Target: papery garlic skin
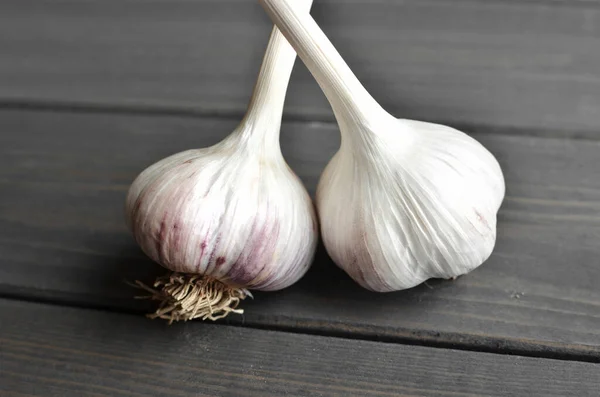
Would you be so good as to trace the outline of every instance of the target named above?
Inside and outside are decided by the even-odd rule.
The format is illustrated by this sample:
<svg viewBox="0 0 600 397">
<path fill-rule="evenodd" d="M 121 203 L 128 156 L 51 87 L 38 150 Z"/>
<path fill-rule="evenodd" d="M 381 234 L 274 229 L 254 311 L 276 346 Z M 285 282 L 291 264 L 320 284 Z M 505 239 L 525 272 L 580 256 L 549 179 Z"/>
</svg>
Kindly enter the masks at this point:
<svg viewBox="0 0 600 397">
<path fill-rule="evenodd" d="M 247 144 L 244 131 L 238 131 L 224 141 L 210 148 L 190 150 L 167 157 L 143 171 L 132 184 L 126 202 L 127 222 L 138 244 L 147 255 L 168 269 L 178 272 L 210 276 L 229 285 L 265 291 L 279 290 L 293 284 L 305 274 L 311 264 L 318 238 L 318 226 L 312 202 L 301 182 L 286 164 L 277 147 L 267 153 Z"/>
<path fill-rule="evenodd" d="M 474 139 L 461 132 L 446 126 L 418 121 L 397 119 L 390 117 L 377 126 L 377 132 L 342 131 L 343 145 L 323 172 L 318 186 L 316 202 L 321 224 L 321 231 L 326 249 L 334 261 L 362 286 L 371 290 L 382 292 L 411 288 L 430 278 L 449 278 L 465 274 L 482 264 L 491 255 L 496 239 L 496 215 L 504 196 L 505 188 L 501 169 L 493 155 Z"/>
</svg>

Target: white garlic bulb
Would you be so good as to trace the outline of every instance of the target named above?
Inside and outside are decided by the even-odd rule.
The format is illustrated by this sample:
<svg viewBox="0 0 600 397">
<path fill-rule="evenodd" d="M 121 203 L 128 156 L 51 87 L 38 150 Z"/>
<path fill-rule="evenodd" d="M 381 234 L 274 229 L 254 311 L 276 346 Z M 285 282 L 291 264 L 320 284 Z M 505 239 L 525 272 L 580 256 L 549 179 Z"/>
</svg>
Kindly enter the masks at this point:
<svg viewBox="0 0 600 397">
<path fill-rule="evenodd" d="M 296 282 L 309 268 L 317 240 L 317 224 L 311 201 L 301 182 L 288 167 L 275 146 L 255 147 L 251 143 L 259 138 L 248 137 L 248 141 L 244 141 L 245 133 L 240 130 L 227 140 L 210 148 L 185 151 L 161 160 L 141 173 L 131 186 L 127 201 L 130 228 L 136 240 L 146 254 L 165 267 L 176 272 L 207 275 L 230 285 L 266 291 L 282 289 Z"/>
<path fill-rule="evenodd" d="M 318 239 L 318 223 L 310 197 L 299 179 L 286 164 L 279 147 L 279 135 L 284 99 L 296 54 L 278 30 L 274 27 L 247 114 L 235 131 L 223 141 L 209 148 L 190 150 L 167 157 L 146 169 L 137 177 L 130 188 L 126 202 L 127 223 L 137 242 L 148 256 L 176 274 L 158 281 L 155 287 L 162 286 L 161 292 L 145 286 L 163 304 L 154 316 L 175 320 L 197 318 L 217 319 L 232 311 L 248 293 L 248 289 L 270 291 L 282 289 L 298 281 L 310 267 Z M 301 6 L 307 12 L 312 1 L 302 1 Z"/>
<path fill-rule="evenodd" d="M 282 31 L 309 69 L 327 96 L 339 125 L 342 137 L 341 147 L 327 166 L 319 182 L 316 201 L 324 244 L 332 260 L 364 288 L 382 292 L 410 288 L 432 277 L 452 278 L 469 272 L 483 263 L 493 251 L 496 238 L 496 215 L 504 196 L 505 189 L 502 171 L 494 156 L 475 140 L 464 133 L 443 125 L 395 118 L 388 113 L 370 96 L 308 13 L 295 12 L 284 0 L 260 0 L 273 21 Z"/>
</svg>

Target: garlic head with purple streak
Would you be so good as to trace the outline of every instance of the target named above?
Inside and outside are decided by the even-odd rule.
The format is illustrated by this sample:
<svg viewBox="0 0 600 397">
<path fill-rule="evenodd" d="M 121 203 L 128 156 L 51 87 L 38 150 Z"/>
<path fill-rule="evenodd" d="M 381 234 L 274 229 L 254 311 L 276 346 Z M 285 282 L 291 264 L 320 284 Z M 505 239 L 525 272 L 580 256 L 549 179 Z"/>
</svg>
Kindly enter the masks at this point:
<svg viewBox="0 0 600 397">
<path fill-rule="evenodd" d="M 198 318 L 216 320 L 231 312 L 242 313 L 237 307 L 240 301 L 250 294 L 248 290 L 274 291 L 290 286 L 303 276 L 311 264 L 318 238 L 318 224 L 312 201 L 300 180 L 287 165 L 280 150 L 279 137 L 284 101 L 296 54 L 277 28 L 273 28 L 246 115 L 238 127 L 223 141 L 208 148 L 188 150 L 163 159 L 143 171 L 131 185 L 126 201 L 126 220 L 134 237 L 146 255 L 174 273 L 158 279 L 152 287 L 138 281 L 138 286 L 150 293 L 150 298 L 160 302 L 159 308 L 150 317 L 177 321 Z M 295 6 L 307 13 L 310 8 L 311 0 L 294 1 Z"/>
<path fill-rule="evenodd" d="M 309 268 L 317 241 L 317 223 L 311 200 L 301 182 L 277 152 L 271 156 L 240 143 L 241 133 L 210 148 L 185 151 L 163 159 L 142 172 L 131 186 L 127 200 L 127 222 L 138 244 L 149 257 L 171 271 L 209 276 L 229 285 L 258 290 L 269 291 L 282 289 L 296 282 Z"/>
</svg>

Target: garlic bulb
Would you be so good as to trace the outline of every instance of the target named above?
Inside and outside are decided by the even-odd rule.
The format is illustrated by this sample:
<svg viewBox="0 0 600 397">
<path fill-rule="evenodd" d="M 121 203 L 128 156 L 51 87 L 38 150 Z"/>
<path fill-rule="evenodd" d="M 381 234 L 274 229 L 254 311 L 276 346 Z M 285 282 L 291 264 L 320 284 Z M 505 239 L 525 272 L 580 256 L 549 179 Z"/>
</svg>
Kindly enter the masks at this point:
<svg viewBox="0 0 600 397">
<path fill-rule="evenodd" d="M 154 316 L 173 320 L 186 320 L 194 318 L 217 319 L 232 311 L 242 313 L 236 305 L 249 294 L 248 289 L 270 291 L 282 289 L 298 281 L 310 267 L 318 239 L 318 224 L 311 199 L 299 179 L 286 164 L 279 147 L 279 135 L 284 99 L 296 54 L 278 30 L 274 27 L 246 116 L 234 132 L 221 142 L 209 148 L 189 150 L 168 157 L 145 169 L 131 185 L 126 202 L 127 223 L 136 241 L 148 256 L 174 273 L 158 280 L 153 288 L 138 284 L 152 293 L 152 297 L 163 302 Z M 306 13 L 310 7 L 311 0 L 298 3 Z"/>
<path fill-rule="evenodd" d="M 362 286 L 371 290 L 383 292 L 410 288 L 432 277 L 450 278 L 467 273 L 482 264 L 492 252 L 496 237 L 496 215 L 504 196 L 505 189 L 502 171 L 494 156 L 475 140 L 464 133 L 443 125 L 395 118 L 385 111 L 366 91 L 310 15 L 292 9 L 286 0 L 261 0 L 262 5 L 308 67 L 329 100 L 340 128 L 342 139 L 341 147 L 326 167 L 319 182 L 316 201 L 324 244 L 333 261 Z"/>
</svg>

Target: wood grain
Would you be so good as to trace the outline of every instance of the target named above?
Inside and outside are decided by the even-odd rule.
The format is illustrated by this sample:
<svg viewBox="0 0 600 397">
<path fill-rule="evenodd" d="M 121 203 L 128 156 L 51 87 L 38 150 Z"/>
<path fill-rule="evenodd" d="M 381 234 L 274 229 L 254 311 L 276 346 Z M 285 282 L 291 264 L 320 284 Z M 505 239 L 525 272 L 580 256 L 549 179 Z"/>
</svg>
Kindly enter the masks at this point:
<svg viewBox="0 0 600 397">
<path fill-rule="evenodd" d="M 516 0 L 377 0 L 318 0 L 312 13 L 365 85 L 386 108 L 399 117 L 488 126 L 489 130 L 505 129 L 518 133 L 559 136 L 600 137 L 600 4 L 596 1 Z M 122 108 L 155 111 L 241 115 L 247 103 L 271 26 L 256 0 L 60 0 L 2 0 L 0 10 L 0 102 L 5 106 L 59 105 Z M 291 118 L 331 120 L 330 107 L 303 65 L 299 61 L 289 92 L 286 112 Z"/>
<path fill-rule="evenodd" d="M 414 289 L 381 295 L 363 290 L 332 263 L 320 248 L 313 267 L 304 279 L 291 288 L 275 293 L 257 293 L 253 301 L 244 301 L 245 316 L 230 316 L 230 323 L 381 340 L 565 358 L 600 361 L 600 265 L 600 179 L 598 168 L 600 142 L 478 134 L 473 135 L 497 156 L 506 175 L 507 197 L 500 212 L 497 248 L 487 264 L 454 282 L 433 280 Z M 176 152 L 217 142 L 236 127 L 232 120 L 16 111 L 1 111 L 0 122 L 0 294 L 80 305 L 140 312 L 152 308 L 132 299 L 136 292 L 125 284 L 125 280 L 141 279 L 148 282 L 163 271 L 142 254 L 124 226 L 123 208 L 126 189 L 138 172 L 159 159 Z M 298 173 L 312 194 L 325 163 L 338 148 L 339 138 L 335 125 L 319 123 L 283 123 L 282 150 L 292 168 Z"/>
<path fill-rule="evenodd" d="M 169 326 L 134 316 L 1 300 L 0 308 L 0 393 L 11 392 L 31 396 L 111 396 L 308 396 L 476 396 L 596 396 L 600 387 L 599 368 L 593 364 L 397 345 L 194 323 Z"/>
</svg>

